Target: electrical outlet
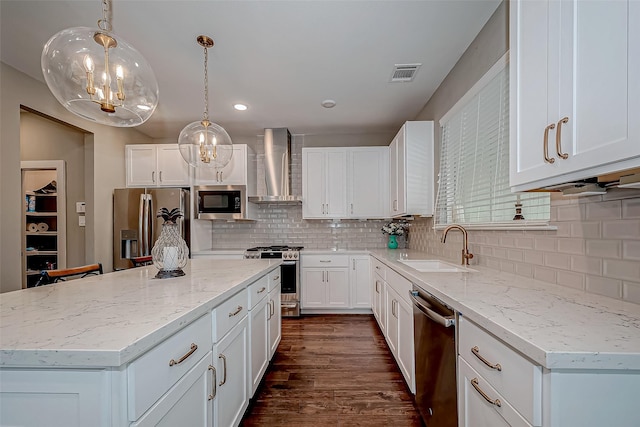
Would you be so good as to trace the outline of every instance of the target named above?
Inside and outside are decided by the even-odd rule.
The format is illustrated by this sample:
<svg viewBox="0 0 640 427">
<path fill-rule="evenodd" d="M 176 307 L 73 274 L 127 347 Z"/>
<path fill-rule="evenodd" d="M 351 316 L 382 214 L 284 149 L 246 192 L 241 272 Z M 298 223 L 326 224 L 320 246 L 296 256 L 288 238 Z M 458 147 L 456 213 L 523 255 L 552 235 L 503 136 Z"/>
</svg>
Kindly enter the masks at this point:
<svg viewBox="0 0 640 427">
<path fill-rule="evenodd" d="M 78 225 L 82 227 L 84 227 L 86 224 L 86 217 L 84 215 L 80 215 L 78 218 Z"/>
</svg>

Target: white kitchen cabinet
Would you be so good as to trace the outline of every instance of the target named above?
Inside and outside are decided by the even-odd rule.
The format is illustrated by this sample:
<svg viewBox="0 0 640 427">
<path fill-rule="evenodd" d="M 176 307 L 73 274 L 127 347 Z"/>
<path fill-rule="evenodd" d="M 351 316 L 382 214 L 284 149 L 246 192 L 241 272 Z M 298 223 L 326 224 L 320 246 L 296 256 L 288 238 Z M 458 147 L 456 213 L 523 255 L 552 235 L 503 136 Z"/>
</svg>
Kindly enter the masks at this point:
<svg viewBox="0 0 640 427">
<path fill-rule="evenodd" d="M 358 218 L 365 219 L 386 218 L 390 216 L 388 211 L 389 185 L 389 151 L 387 147 L 348 147 L 347 152 L 347 193 L 348 207 L 347 218 Z"/>
<path fill-rule="evenodd" d="M 347 154 L 345 148 L 303 148 L 303 163 L 302 167 L 303 173 L 303 218 L 310 219 L 333 218 L 345 218 L 347 214 Z"/>
<path fill-rule="evenodd" d="M 303 255 L 301 262 L 302 263 L 301 296 L 302 309 L 349 309 L 349 255 Z"/>
<path fill-rule="evenodd" d="M 214 400 L 214 427 L 238 426 L 249 403 L 248 334 L 248 321 L 246 315 L 233 327 L 229 333 L 214 346 L 218 360 L 214 360 L 217 374 L 217 394 Z"/>
<path fill-rule="evenodd" d="M 235 144 L 232 146 L 233 152 L 232 157 L 227 165 L 221 169 L 217 169 L 213 167 L 202 167 L 196 168 L 195 181 L 195 185 L 247 185 L 252 172 L 256 165 L 251 163 L 252 159 L 255 164 L 255 155 L 252 149 L 245 144 Z"/>
<path fill-rule="evenodd" d="M 495 337 L 460 315 L 458 320 L 459 352 L 460 360 L 469 366 L 471 378 L 459 377 L 458 391 L 464 399 L 469 399 L 469 393 L 474 392 L 482 396 L 476 388 L 483 390 L 495 402 L 496 397 L 505 405 L 499 406 L 485 400 L 485 405 L 505 418 L 510 425 L 529 425 L 538 426 L 542 425 L 542 368 L 511 348 Z M 460 419 L 475 420 L 474 413 L 464 414 L 465 410 L 471 410 L 479 404 L 473 399 L 465 404 L 464 400 L 458 404 Z M 469 382 L 476 377 L 475 386 Z"/>
<path fill-rule="evenodd" d="M 640 121 L 640 87 L 637 83 L 637 77 L 640 73 L 640 4 L 636 1 L 521 1 L 511 0 L 510 8 L 510 185 L 515 192 L 555 185 L 640 166 Z"/>
<path fill-rule="evenodd" d="M 134 144 L 125 146 L 126 168 L 126 187 L 158 187 L 167 186 L 171 187 L 182 186 L 189 186 L 191 182 L 190 180 L 191 170 L 189 165 L 184 160 L 181 155 L 177 144 Z"/>
<path fill-rule="evenodd" d="M 386 311 L 385 295 L 386 279 L 386 267 L 378 260 L 372 257 L 371 263 L 372 269 L 372 286 L 371 290 L 372 310 L 382 333 L 386 336 L 386 321 L 385 317 Z"/>
<path fill-rule="evenodd" d="M 277 269 L 269 274 L 270 285 L 269 283 L 268 306 L 269 313 L 268 318 L 268 331 L 269 353 L 269 359 L 270 361 L 273 357 L 281 340 L 281 322 L 282 318 L 281 307 L 281 284 L 280 269 Z"/>
<path fill-rule="evenodd" d="M 349 260 L 350 268 L 349 278 L 350 296 L 350 307 L 356 309 L 370 309 L 372 306 L 371 293 L 370 289 L 371 280 L 370 255 L 352 255 Z"/>
<path fill-rule="evenodd" d="M 392 217 L 410 215 L 433 216 L 434 186 L 434 133 L 432 121 L 406 121 L 389 145 L 389 210 Z"/>
<path fill-rule="evenodd" d="M 215 369 L 212 364 L 212 352 L 210 351 L 159 400 L 137 421 L 131 424 L 132 427 L 171 427 L 179 425 L 198 427 L 209 427 L 213 425 L 213 405 L 211 401 L 215 398 L 216 389 L 213 383 L 216 378 Z"/>
<path fill-rule="evenodd" d="M 249 315 L 250 359 L 249 363 L 250 367 L 250 396 L 253 396 L 267 368 L 269 360 L 268 321 L 271 307 L 268 303 L 268 285 L 269 278 L 268 275 L 249 285 Z"/>
</svg>

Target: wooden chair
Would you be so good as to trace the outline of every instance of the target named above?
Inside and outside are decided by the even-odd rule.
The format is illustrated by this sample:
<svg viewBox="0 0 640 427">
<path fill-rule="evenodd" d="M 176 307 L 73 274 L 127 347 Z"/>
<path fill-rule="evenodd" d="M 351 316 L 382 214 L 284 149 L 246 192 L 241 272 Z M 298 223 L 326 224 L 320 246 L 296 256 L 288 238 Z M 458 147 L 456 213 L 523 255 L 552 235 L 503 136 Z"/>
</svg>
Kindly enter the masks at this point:
<svg viewBox="0 0 640 427">
<path fill-rule="evenodd" d="M 80 275 L 84 277 L 91 274 L 103 274 L 102 263 L 97 263 L 83 266 L 64 269 L 52 270 L 43 270 L 39 279 L 35 286 L 40 286 L 55 283 L 59 281 L 63 281 L 68 277 Z"/>
<path fill-rule="evenodd" d="M 149 265 L 153 263 L 151 254 L 147 256 L 143 256 L 131 258 L 129 259 L 132 261 L 134 269 L 136 267 Z"/>
</svg>

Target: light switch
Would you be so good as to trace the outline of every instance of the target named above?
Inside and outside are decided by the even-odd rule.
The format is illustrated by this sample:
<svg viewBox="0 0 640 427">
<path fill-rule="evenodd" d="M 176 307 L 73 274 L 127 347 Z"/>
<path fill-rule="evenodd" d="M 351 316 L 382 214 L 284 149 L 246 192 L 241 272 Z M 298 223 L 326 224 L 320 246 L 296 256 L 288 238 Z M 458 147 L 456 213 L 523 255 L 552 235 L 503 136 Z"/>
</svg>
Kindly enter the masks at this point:
<svg viewBox="0 0 640 427">
<path fill-rule="evenodd" d="M 76 202 L 76 213 L 85 213 L 86 209 L 86 205 L 85 202 Z M 83 223 L 82 225 L 84 225 Z"/>
<path fill-rule="evenodd" d="M 84 227 L 86 224 L 85 216 L 84 215 L 80 215 L 78 218 L 78 225 L 82 227 Z"/>
</svg>

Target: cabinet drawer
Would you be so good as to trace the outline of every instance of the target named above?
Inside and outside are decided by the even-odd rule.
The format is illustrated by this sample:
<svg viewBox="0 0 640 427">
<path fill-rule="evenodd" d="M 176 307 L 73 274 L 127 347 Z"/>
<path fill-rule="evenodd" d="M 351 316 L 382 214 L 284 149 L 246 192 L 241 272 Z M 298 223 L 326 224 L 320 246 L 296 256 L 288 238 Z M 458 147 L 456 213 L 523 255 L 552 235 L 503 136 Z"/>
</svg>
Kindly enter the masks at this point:
<svg viewBox="0 0 640 427">
<path fill-rule="evenodd" d="M 387 280 L 386 279 L 386 276 L 387 268 L 383 263 L 375 258 L 372 258 L 372 271 L 383 279 Z"/>
<path fill-rule="evenodd" d="M 510 347 L 489 333 L 460 315 L 459 322 L 459 355 L 476 371 L 501 395 L 534 426 L 541 425 L 542 368 L 538 366 Z M 480 359 L 485 358 L 486 363 Z"/>
<path fill-rule="evenodd" d="M 218 306 L 213 311 L 214 331 L 213 342 L 217 342 L 243 318 L 246 317 L 248 304 L 248 292 L 245 288 Z"/>
<path fill-rule="evenodd" d="M 252 283 L 248 288 L 249 304 L 250 309 L 253 309 L 257 303 L 266 297 L 268 293 L 269 277 L 266 275 Z"/>
<path fill-rule="evenodd" d="M 349 259 L 348 255 L 302 255 L 302 267 L 321 267 L 325 268 L 334 267 L 349 267 Z"/>
<path fill-rule="evenodd" d="M 386 281 L 388 285 L 393 288 L 404 301 L 411 305 L 413 304 L 409 297 L 409 293 L 412 289 L 412 283 L 401 275 L 390 269 L 388 269 L 386 276 Z"/>
<path fill-rule="evenodd" d="M 170 337 L 131 363 L 127 369 L 128 397 L 128 416 L 131 421 L 136 420 L 166 392 L 206 354 L 212 349 L 212 330 L 209 316 L 205 315 Z"/>
<path fill-rule="evenodd" d="M 459 356 L 458 364 L 459 427 L 532 427 L 515 409 L 512 405 L 463 359 Z"/>
<path fill-rule="evenodd" d="M 280 267 L 278 267 L 270 273 L 269 272 L 268 279 L 268 292 L 270 292 L 275 289 L 279 287 L 281 284 L 281 271 Z"/>
</svg>

